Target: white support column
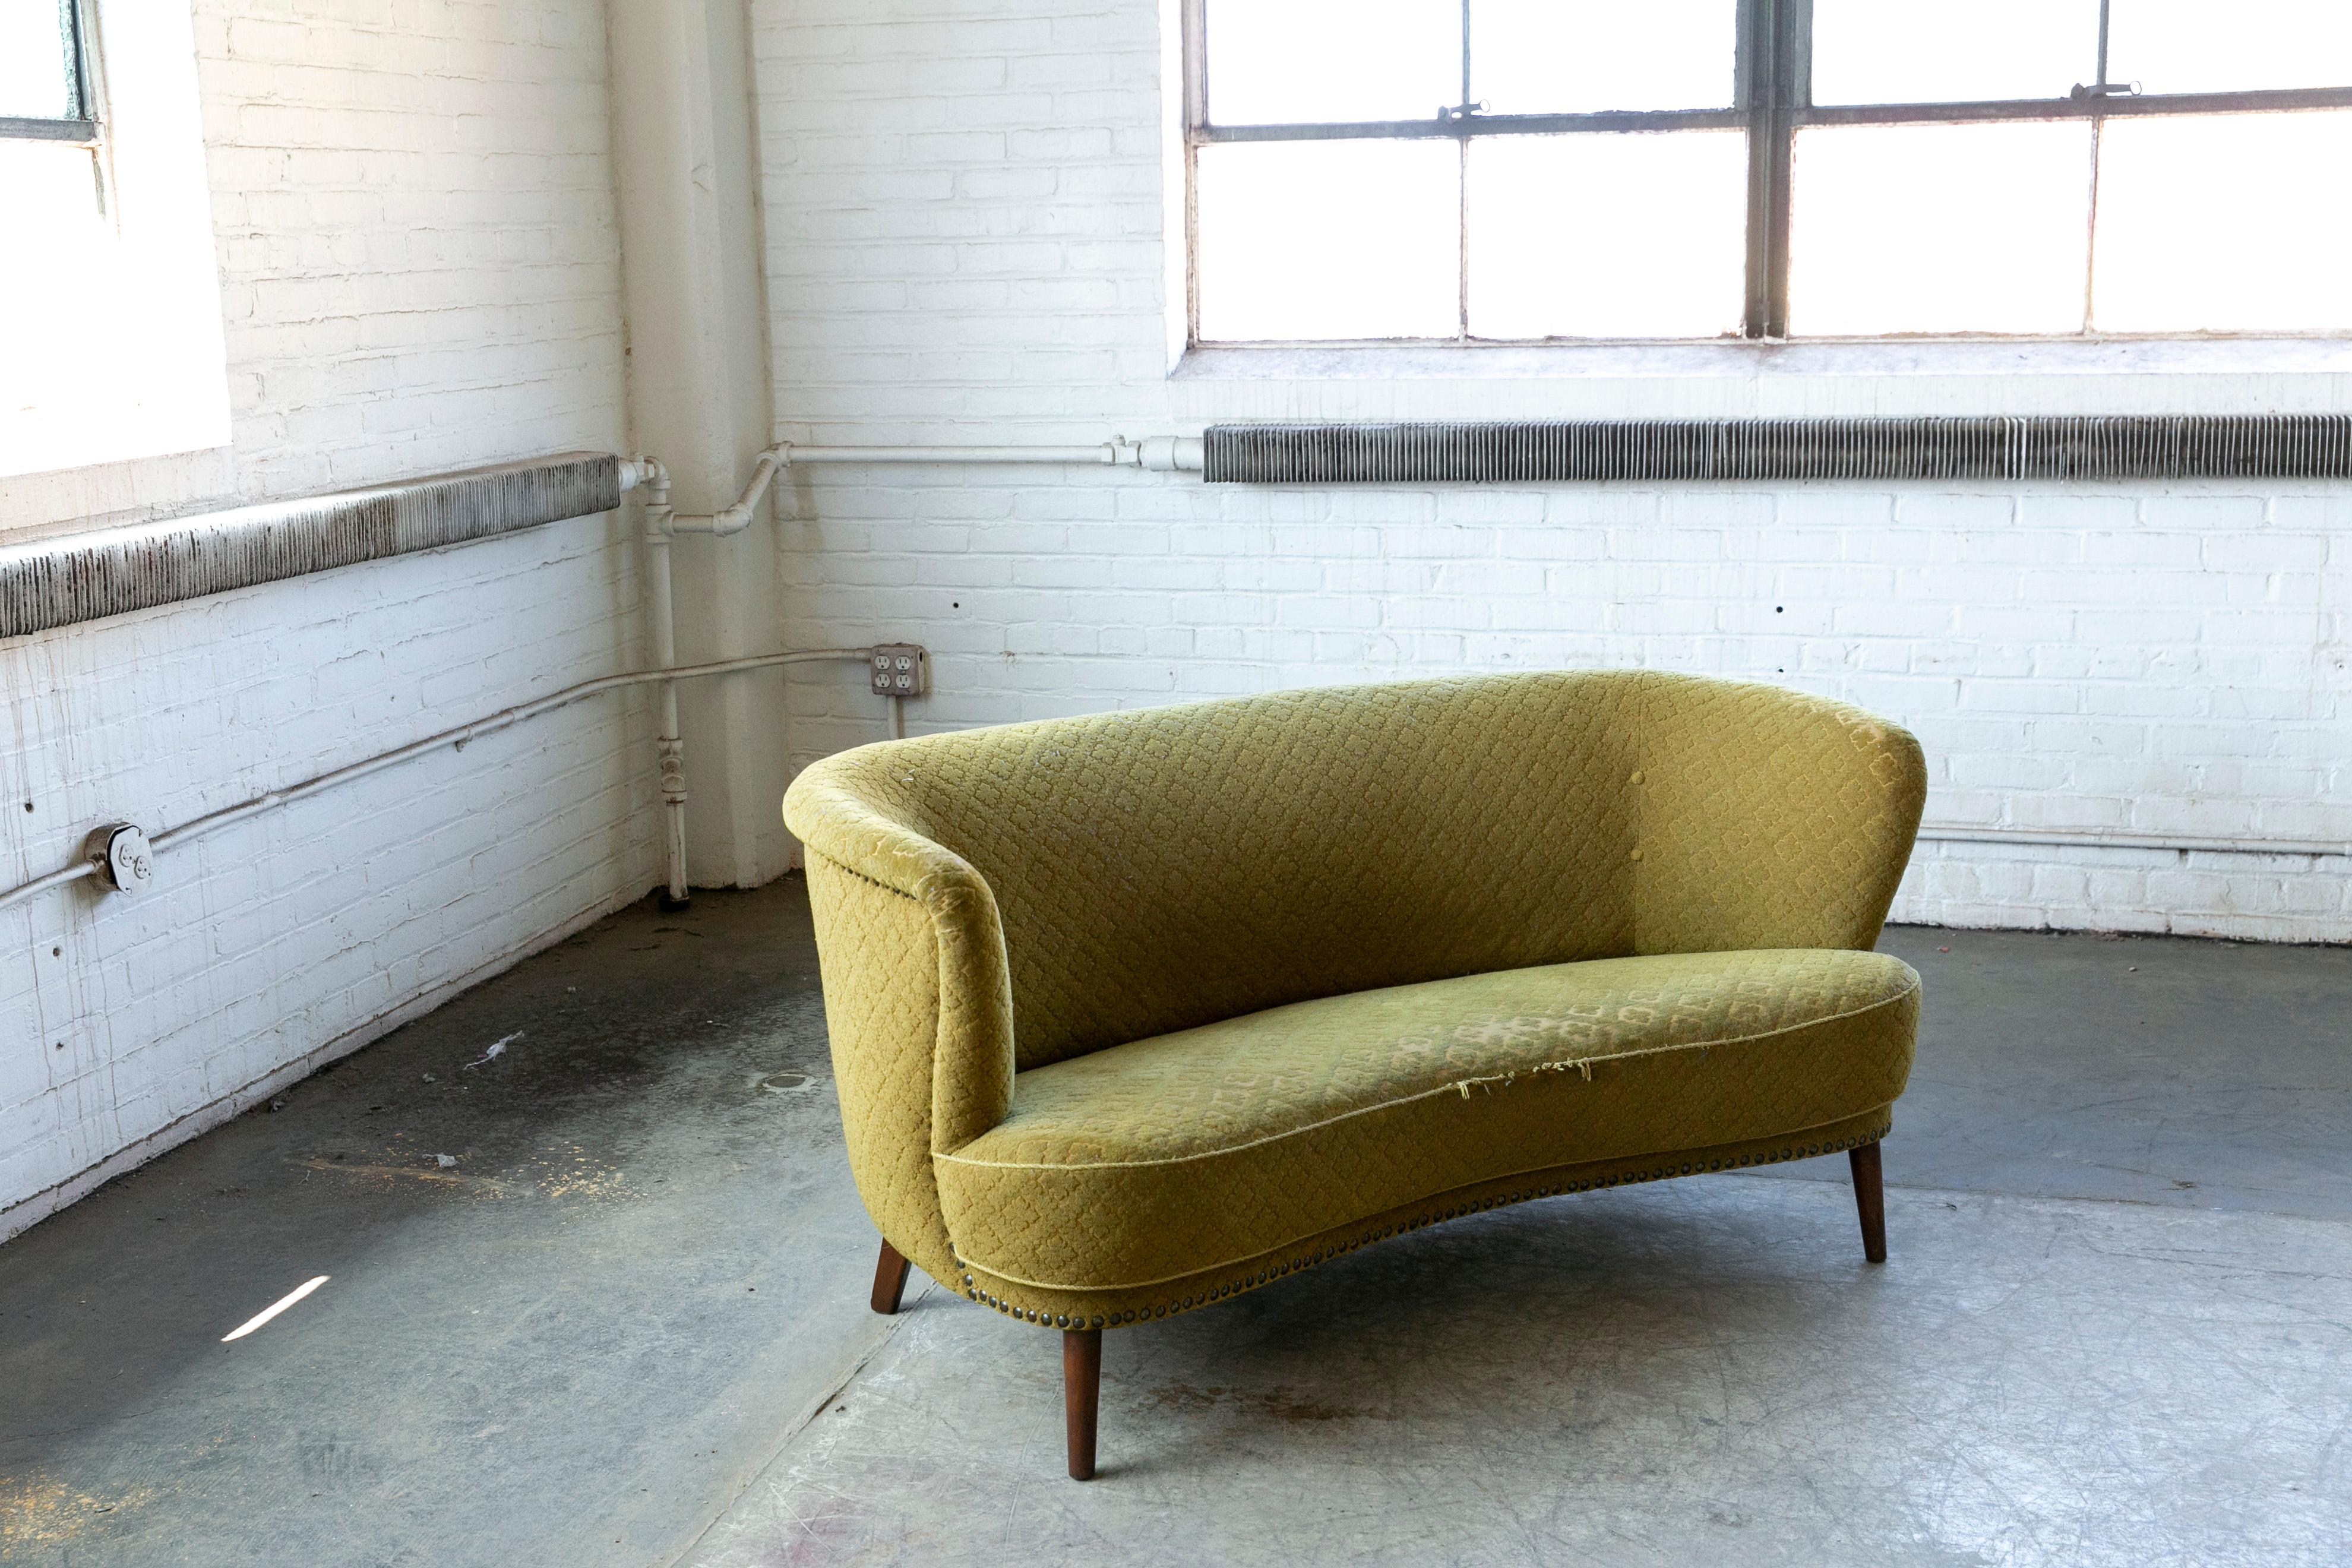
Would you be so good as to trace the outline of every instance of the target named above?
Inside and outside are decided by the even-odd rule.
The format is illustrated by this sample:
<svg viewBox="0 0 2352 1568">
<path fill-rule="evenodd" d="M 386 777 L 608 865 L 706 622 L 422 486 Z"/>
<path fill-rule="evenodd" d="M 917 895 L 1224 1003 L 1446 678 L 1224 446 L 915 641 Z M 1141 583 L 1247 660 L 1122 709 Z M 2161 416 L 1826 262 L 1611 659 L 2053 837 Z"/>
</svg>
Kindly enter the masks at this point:
<svg viewBox="0 0 2352 1568">
<path fill-rule="evenodd" d="M 625 277 L 632 446 L 663 459 L 678 512 L 712 512 L 733 501 L 772 434 L 744 0 L 609 0 L 616 183 Z M 698 886 L 756 886 L 787 868 L 789 846 L 778 808 L 786 780 L 780 673 L 761 671 L 699 682 L 676 695 L 694 799 L 685 817 L 688 881 Z M 675 595 L 677 656 L 687 662 L 712 661 L 771 649 L 787 641 L 777 610 L 777 549 L 769 509 L 732 538 L 681 537 L 667 547 Z"/>
</svg>

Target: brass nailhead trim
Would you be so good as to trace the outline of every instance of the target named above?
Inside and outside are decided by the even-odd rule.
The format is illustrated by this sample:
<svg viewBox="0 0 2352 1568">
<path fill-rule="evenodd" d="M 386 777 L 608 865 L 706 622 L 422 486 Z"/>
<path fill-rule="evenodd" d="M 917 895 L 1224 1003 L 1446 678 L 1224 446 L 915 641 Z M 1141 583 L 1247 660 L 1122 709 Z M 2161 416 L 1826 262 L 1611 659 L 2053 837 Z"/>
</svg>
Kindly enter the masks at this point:
<svg viewBox="0 0 2352 1568">
<path fill-rule="evenodd" d="M 1329 1244 L 1301 1256 L 1285 1258 L 1181 1300 L 1092 1318 L 1077 1316 L 1075 1326 L 1085 1328 L 1153 1321 L 1222 1300 L 1378 1242 L 1452 1219 L 1544 1197 L 1816 1156 L 1848 1150 L 1885 1138 L 1888 1127 L 1872 1132 L 1850 1135 L 1840 1140 L 1714 1158 L 1706 1162 L 1607 1173 L 1600 1176 L 1561 1181 L 1516 1192 L 1467 1200 Z M 1073 1326 L 1070 1316 L 1019 1307 L 975 1288 L 972 1275 L 965 1274 L 966 1296 L 1024 1321 L 1061 1327 Z"/>
</svg>

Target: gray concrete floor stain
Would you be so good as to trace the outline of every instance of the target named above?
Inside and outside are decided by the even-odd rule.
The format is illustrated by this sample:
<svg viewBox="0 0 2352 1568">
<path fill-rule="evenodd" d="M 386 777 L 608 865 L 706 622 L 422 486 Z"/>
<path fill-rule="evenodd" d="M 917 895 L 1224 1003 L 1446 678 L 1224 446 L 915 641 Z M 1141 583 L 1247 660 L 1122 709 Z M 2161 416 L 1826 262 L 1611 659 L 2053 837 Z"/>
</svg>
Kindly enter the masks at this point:
<svg viewBox="0 0 2352 1568">
<path fill-rule="evenodd" d="M 1113 1335 L 1106 1345 L 1102 1478 L 1082 1487 L 1060 1476 L 1057 1347 L 934 1288 L 895 1321 L 865 1310 L 874 1238 L 845 1173 L 804 900 L 797 880 L 667 915 L 643 905 L 480 987 L 248 1116 L 162 1158 L 0 1248 L 0 1560 L 57 1565 L 1172 1562 L 2261 1563 L 2351 1561 L 2352 951 L 1895 929 L 1882 944 L 1921 968 L 1929 990 L 1919 1064 L 1887 1148 L 1892 1262 L 1864 1267 L 1839 1161 L 1713 1179 L 1549 1201 L 1404 1237 L 1188 1319 Z M 226 1330 L 313 1274 L 331 1284 L 248 1340 L 222 1345 Z"/>
</svg>

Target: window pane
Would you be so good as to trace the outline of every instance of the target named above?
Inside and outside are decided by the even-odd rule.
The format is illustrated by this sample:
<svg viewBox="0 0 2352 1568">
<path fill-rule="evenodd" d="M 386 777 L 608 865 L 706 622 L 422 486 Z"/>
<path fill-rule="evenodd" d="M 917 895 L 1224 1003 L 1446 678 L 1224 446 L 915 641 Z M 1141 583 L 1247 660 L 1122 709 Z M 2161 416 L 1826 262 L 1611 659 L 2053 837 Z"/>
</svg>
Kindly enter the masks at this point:
<svg viewBox="0 0 2352 1568">
<path fill-rule="evenodd" d="M 1632 7 L 1615 0 L 1472 0 L 1473 97 L 1496 114 L 1728 107 L 1733 102 L 1737 0 L 1655 0 Z"/>
<path fill-rule="evenodd" d="M 2147 94 L 2352 85 L 2352 7 L 2343 0 L 2231 0 L 2225 5 L 2208 0 L 2114 0 L 2110 37 L 2110 75 L 2116 81 L 2137 81 Z"/>
<path fill-rule="evenodd" d="M 1951 101 L 2065 97 L 2074 84 L 2093 81 L 2097 67 L 2099 0 L 1815 0 L 1812 101 L 1822 104 Z"/>
<path fill-rule="evenodd" d="M 58 0 L 0 0 L 0 116 L 48 119 L 79 118 L 66 11 Z"/>
<path fill-rule="evenodd" d="M 1196 188 L 1201 337 L 1205 341 L 1457 336 L 1459 318 L 1459 151 L 1451 140 L 1224 143 L 1199 148 Z"/>
<path fill-rule="evenodd" d="M 2198 117 L 2131 118 L 2109 121 L 2103 133 L 2094 321 L 2099 331 L 2289 331 L 2352 328 L 2352 212 L 2338 191 L 2315 188 L 2314 172 L 2352 167 L 2352 110 Z"/>
<path fill-rule="evenodd" d="M 2067 333 L 2082 331 L 2087 263 L 2092 132 L 2084 122 L 2015 123 L 1807 129 L 1797 137 L 1793 174 L 1791 331 L 1807 335 L 1941 332 Z"/>
<path fill-rule="evenodd" d="M 1478 138 L 1469 144 L 1470 331 L 1482 338 L 1603 337 L 1711 337 L 1738 331 L 1744 305 L 1746 138 L 1740 132 Z"/>
<path fill-rule="evenodd" d="M 1434 119 L 1441 107 L 1457 103 L 1461 94 L 1460 0 L 1208 0 L 1204 19 L 1209 120 L 1220 124 Z"/>
</svg>

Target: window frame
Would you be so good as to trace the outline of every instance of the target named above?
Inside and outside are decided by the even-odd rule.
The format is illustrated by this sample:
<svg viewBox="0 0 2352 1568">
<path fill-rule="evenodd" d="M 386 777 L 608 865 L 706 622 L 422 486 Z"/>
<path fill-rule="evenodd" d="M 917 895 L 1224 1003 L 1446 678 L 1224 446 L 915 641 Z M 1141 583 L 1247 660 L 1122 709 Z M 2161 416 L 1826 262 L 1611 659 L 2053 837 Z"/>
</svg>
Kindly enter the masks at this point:
<svg viewBox="0 0 2352 1568">
<path fill-rule="evenodd" d="M 2095 138 L 2109 119 L 2352 108 L 2352 86 L 2151 94 L 2107 79 L 2111 0 L 2101 0 L 2095 82 L 2077 83 L 2068 96 L 2034 99 L 1816 105 L 1811 94 L 1813 0 L 1737 0 L 1733 102 L 1727 108 L 1491 115 L 1471 101 L 1471 0 L 1462 0 L 1462 100 L 1425 120 L 1223 125 L 1210 121 L 1206 41 L 1208 0 L 1180 0 L 1182 65 L 1186 345 L 1191 349 L 1246 346 L 1237 342 L 1200 337 L 1197 159 L 1202 146 L 1244 142 L 1358 140 L 1453 139 L 1464 147 L 1479 136 L 1742 129 L 1748 137 L 1745 300 L 1740 333 L 1714 339 L 1633 341 L 1664 343 L 1835 342 L 1830 337 L 1790 339 L 1788 330 L 1793 155 L 1797 132 L 1811 127 L 2088 121 Z M 1543 342 L 1561 340 L 1475 339 L 1467 329 L 1465 268 L 1459 331 L 1451 339 L 1351 340 L 1419 344 Z M 2069 342 L 2113 336 L 2178 336 L 2077 332 L 2059 334 L 1962 333 L 2006 342 Z"/>
<path fill-rule="evenodd" d="M 97 142 L 100 129 L 95 100 L 89 0 L 56 0 L 67 24 L 64 33 L 66 45 L 70 51 L 69 72 L 74 114 L 62 118 L 0 116 L 0 139 L 51 141 L 87 144 Z"/>
</svg>

